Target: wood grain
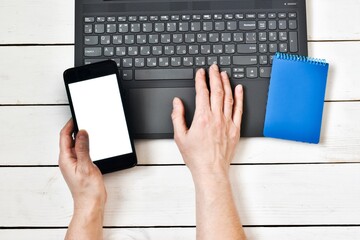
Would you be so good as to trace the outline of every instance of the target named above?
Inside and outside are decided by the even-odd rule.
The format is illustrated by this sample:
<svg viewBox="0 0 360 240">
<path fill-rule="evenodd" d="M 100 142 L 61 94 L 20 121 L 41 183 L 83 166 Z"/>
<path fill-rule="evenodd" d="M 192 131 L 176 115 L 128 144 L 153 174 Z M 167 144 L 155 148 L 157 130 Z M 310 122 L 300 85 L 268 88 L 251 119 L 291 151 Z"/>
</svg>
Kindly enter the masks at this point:
<svg viewBox="0 0 360 240">
<path fill-rule="evenodd" d="M 326 165 L 293 165 L 231 166 L 231 176 L 235 199 L 244 225 L 273 225 L 360 224 L 360 207 L 360 188 L 354 188 L 354 184 L 360 183 L 360 164 L 342 164 Z M 184 166 L 171 166 L 153 167 L 137 167 L 125 171 L 104 175 L 108 194 L 108 200 L 105 212 L 105 226 L 195 226 L 195 204 L 193 183 L 188 169 Z M 6 227 L 17 226 L 46 226 L 50 227 L 65 226 L 69 223 L 72 212 L 72 198 L 58 168 L 48 168 L 0 168 L 0 192 L 4 193 L 0 199 L 0 226 Z"/>
<path fill-rule="evenodd" d="M 265 138 L 244 138 L 239 142 L 233 162 L 236 163 L 293 163 L 332 162 L 360 162 L 360 121 L 353 121 L 360 118 L 360 104 L 356 102 L 333 102 L 325 104 L 321 140 L 320 144 L 316 145 L 310 144 Z M 7 136 L 0 138 L 0 165 L 57 165 L 59 133 L 61 129 L 71 116 L 69 106 L 11 107 L 8 107 L 0 107 L 0 118 L 2 122 L 0 126 L 0 136 Z M 139 164 L 183 164 L 182 158 L 173 140 L 164 139 L 160 140 L 135 140 L 138 157 Z"/>
<path fill-rule="evenodd" d="M 302 227 L 290 228 L 257 228 L 244 228 L 247 235 L 247 240 L 276 240 L 280 239 L 293 240 L 305 240 L 309 239 L 324 240 L 338 239 L 345 240 L 360 240 L 360 227 L 310 227 L 306 228 Z M 130 228 L 124 229 L 104 229 L 104 239 L 109 240 L 134 240 L 132 239 L 141 240 L 195 240 L 195 228 Z M 63 239 L 67 229 L 31 229 L 21 229 L 19 230 L 0 230 L 0 239 L 23 240 L 28 240 L 31 234 L 32 239 L 41 240 L 54 240 Z"/>
</svg>

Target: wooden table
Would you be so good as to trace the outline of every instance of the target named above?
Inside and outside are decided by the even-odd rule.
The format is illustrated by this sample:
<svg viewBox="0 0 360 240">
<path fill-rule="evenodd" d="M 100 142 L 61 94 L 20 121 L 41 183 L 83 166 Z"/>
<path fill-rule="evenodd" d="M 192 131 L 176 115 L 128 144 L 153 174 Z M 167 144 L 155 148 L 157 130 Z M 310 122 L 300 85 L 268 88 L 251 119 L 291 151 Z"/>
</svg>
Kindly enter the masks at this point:
<svg viewBox="0 0 360 240">
<path fill-rule="evenodd" d="M 321 138 L 321 143 L 316 145 L 262 138 L 241 139 L 231 169 L 232 182 L 237 205 L 249 239 L 262 239 L 271 240 L 330 239 L 353 240 L 360 239 L 360 79 L 359 75 L 360 43 L 360 0 L 341 1 L 337 0 L 307 0 L 308 22 L 309 55 L 327 59 L 331 66 L 329 74 Z M 0 221 L 0 239 L 62 239 L 72 214 L 72 198 L 57 166 L 59 131 L 70 117 L 70 113 L 63 84 L 62 73 L 66 68 L 73 66 L 74 1 L 52 0 L 1 0 L 0 5 Z M 185 166 L 173 140 L 136 140 L 136 148 L 139 158 L 139 166 L 133 169 L 106 175 L 105 180 L 108 192 L 108 201 L 105 217 L 105 239 L 152 239 L 157 240 L 180 239 L 195 239 L 195 220 L 194 189 L 190 174 Z"/>
</svg>

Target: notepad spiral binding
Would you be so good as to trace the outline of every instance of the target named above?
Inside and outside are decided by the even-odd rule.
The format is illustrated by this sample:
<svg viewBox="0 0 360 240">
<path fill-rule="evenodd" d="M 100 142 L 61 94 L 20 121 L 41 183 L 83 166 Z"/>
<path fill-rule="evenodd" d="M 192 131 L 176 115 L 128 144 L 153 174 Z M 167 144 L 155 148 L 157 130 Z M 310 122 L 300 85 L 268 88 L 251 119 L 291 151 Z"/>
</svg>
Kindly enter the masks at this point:
<svg viewBox="0 0 360 240">
<path fill-rule="evenodd" d="M 277 52 L 275 55 L 276 58 L 279 59 L 289 60 L 293 61 L 306 62 L 312 64 L 320 65 L 324 66 L 328 65 L 328 64 L 325 59 L 320 59 L 309 57 L 298 55 L 293 54 L 281 53 Z"/>
</svg>

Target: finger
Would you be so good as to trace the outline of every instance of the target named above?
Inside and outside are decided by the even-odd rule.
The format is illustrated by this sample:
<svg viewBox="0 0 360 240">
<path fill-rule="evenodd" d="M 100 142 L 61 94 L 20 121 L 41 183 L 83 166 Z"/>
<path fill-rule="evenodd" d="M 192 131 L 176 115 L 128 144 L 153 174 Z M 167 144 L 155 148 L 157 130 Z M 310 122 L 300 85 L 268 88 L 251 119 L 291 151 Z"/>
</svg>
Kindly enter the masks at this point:
<svg viewBox="0 0 360 240">
<path fill-rule="evenodd" d="M 179 137 L 181 138 L 187 131 L 188 130 L 186 125 L 185 116 L 185 110 L 184 106 L 182 102 L 179 98 L 174 98 L 173 103 L 173 111 L 171 117 L 172 115 L 172 120 L 174 131 L 174 136 L 175 138 Z"/>
<path fill-rule="evenodd" d="M 218 65 L 214 64 L 210 67 L 209 73 L 210 72 L 210 99 L 211 110 L 215 112 L 221 113 L 223 111 L 224 99 L 224 90 L 223 85 L 219 71 Z"/>
<path fill-rule="evenodd" d="M 74 130 L 74 124 L 72 118 L 71 118 L 62 129 L 60 133 L 60 144 L 59 142 L 60 147 L 60 151 L 64 153 L 71 153 L 71 149 L 73 146 L 73 141 L 72 134 Z"/>
<path fill-rule="evenodd" d="M 199 110 L 203 110 L 210 109 L 209 95 L 209 91 L 207 87 L 206 82 L 205 70 L 203 69 L 199 69 L 196 74 L 195 80 L 196 100 L 196 109 Z"/>
<path fill-rule="evenodd" d="M 224 110 L 224 114 L 227 119 L 231 119 L 232 117 L 233 108 L 234 102 L 233 95 L 231 87 L 229 78 L 226 72 L 222 72 L 221 74 L 221 78 L 222 78 L 225 95 L 224 98 L 224 107 L 223 105 Z"/>
<path fill-rule="evenodd" d="M 84 165 L 91 163 L 91 161 L 89 153 L 89 138 L 88 133 L 84 130 L 80 130 L 77 134 L 75 144 L 75 150 L 78 161 L 79 164 Z"/>
<path fill-rule="evenodd" d="M 233 120 L 235 125 L 240 129 L 242 117 L 243 111 L 243 89 L 242 85 L 238 85 L 235 89 L 235 99 L 233 113 Z"/>
</svg>

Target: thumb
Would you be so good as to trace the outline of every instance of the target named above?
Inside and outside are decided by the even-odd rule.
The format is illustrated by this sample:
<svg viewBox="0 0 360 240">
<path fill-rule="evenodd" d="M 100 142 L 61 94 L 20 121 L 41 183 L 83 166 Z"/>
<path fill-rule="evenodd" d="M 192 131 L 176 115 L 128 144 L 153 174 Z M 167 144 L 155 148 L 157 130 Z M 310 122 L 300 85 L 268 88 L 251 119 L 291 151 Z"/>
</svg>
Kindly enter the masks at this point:
<svg viewBox="0 0 360 240">
<path fill-rule="evenodd" d="M 89 149 L 89 138 L 88 134 L 85 130 L 81 130 L 76 134 L 75 149 L 76 155 L 79 162 L 79 163 L 83 163 L 84 161 L 88 161 L 90 160 Z"/>
<path fill-rule="evenodd" d="M 185 134 L 188 129 L 186 125 L 185 118 L 185 111 L 184 106 L 182 102 L 179 98 L 174 98 L 173 103 L 173 109 L 172 116 L 171 114 L 174 129 L 174 133 L 175 139 L 178 135 L 180 137 Z"/>
</svg>

